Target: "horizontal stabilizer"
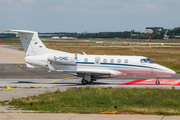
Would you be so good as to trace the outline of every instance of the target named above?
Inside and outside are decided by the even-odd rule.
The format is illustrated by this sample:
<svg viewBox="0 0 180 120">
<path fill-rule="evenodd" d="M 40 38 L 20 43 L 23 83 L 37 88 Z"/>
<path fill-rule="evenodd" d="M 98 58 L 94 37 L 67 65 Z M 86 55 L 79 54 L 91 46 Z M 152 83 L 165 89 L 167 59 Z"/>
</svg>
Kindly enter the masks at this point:
<svg viewBox="0 0 180 120">
<path fill-rule="evenodd" d="M 8 29 L 4 31 L 9 32 L 16 34 L 21 33 L 27 33 L 31 34 L 38 33 L 34 31 L 21 30 L 12 30 Z"/>
</svg>

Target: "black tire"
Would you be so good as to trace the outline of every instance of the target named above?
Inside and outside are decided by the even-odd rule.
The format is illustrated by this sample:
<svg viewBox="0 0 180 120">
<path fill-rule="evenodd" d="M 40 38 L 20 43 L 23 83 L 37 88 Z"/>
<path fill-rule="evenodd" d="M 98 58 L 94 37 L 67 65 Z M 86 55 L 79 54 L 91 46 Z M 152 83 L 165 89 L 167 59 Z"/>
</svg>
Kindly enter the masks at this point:
<svg viewBox="0 0 180 120">
<path fill-rule="evenodd" d="M 160 84 L 160 81 L 156 81 L 155 84 L 158 85 Z"/>
<path fill-rule="evenodd" d="M 82 84 L 84 85 L 88 84 L 88 81 L 83 79 L 82 80 Z"/>
</svg>

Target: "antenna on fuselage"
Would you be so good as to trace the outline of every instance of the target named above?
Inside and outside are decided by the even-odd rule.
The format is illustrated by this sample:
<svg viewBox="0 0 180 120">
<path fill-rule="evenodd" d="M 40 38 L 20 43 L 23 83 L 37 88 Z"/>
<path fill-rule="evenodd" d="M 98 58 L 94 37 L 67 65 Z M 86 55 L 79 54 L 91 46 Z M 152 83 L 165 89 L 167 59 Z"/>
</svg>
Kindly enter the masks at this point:
<svg viewBox="0 0 180 120">
<path fill-rule="evenodd" d="M 83 54 L 86 55 L 86 54 L 83 50 Z"/>
</svg>

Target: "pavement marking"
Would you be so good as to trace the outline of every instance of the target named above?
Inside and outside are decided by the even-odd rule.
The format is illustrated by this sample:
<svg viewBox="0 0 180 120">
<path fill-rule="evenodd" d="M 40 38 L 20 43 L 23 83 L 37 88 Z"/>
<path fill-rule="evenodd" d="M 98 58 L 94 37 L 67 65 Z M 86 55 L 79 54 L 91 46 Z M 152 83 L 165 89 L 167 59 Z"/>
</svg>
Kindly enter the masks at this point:
<svg viewBox="0 0 180 120">
<path fill-rule="evenodd" d="M 17 77 L 15 78 L 19 77 L 17 78 L 28 77 L 32 77 L 30 76 L 8 76 L 10 78 L 14 78 Z M 7 76 L 0 76 L 0 78 L 7 77 Z"/>
<path fill-rule="evenodd" d="M 20 59 L 18 58 L 8 58 L 11 59 Z"/>
<path fill-rule="evenodd" d="M 21 63 L 27 63 L 24 61 L 18 61 Z"/>
<path fill-rule="evenodd" d="M 76 76 L 72 76 L 74 77 L 70 77 L 59 79 L 54 80 L 41 83 L 34 84 L 30 84 L 21 86 L 17 86 L 16 88 L 12 88 L 8 86 L 7 87 L 6 85 L 7 89 L 3 89 L 3 90 L 7 90 L 21 88 L 31 86 L 32 86 L 45 83 L 49 83 L 57 81 L 69 79 L 76 78 Z"/>
<path fill-rule="evenodd" d="M 60 76 L 58 75 L 40 75 L 43 76 Z"/>
<path fill-rule="evenodd" d="M 2 90 L 6 90 L 15 89 L 8 86 L 4 86 L 2 85 L 1 84 L 2 88 L 6 87 L 6 89 L 2 89 Z"/>
<path fill-rule="evenodd" d="M 42 77 L 55 76 L 60 76 L 58 75 L 31 75 L 33 76 L 29 75 L 28 77 L 28 75 L 24 76 L 23 75 L 21 76 L 8 76 L 10 78 L 16 78 L 29 77 L 33 77 L 31 76 L 35 77 L 44 76 Z M 0 76 L 0 78 L 2 78 L 7 77 L 7 76 Z M 17 69 L 15 70 L 19 70 L 21 69 Z M 64 74 L 64 76 L 65 76 L 65 75 Z"/>
<path fill-rule="evenodd" d="M 15 89 L 8 86 L 3 86 L 7 88 L 2 90 L 6 90 Z"/>
<path fill-rule="evenodd" d="M 121 85 L 157 85 L 155 84 L 156 80 L 157 79 L 137 79 L 139 80 L 135 80 L 128 82 L 127 82 L 123 84 L 118 84 Z M 159 79 L 160 83 L 161 84 L 157 86 L 164 85 L 179 86 L 180 86 L 180 79 Z"/>
<path fill-rule="evenodd" d="M 76 76 L 72 77 L 69 77 L 61 79 L 58 79 L 50 81 L 44 82 L 45 83 L 49 83 L 57 81 L 69 79 L 76 78 Z"/>
<path fill-rule="evenodd" d="M 0 56 L 6 56 L 8 55 L 2 54 Z"/>
<path fill-rule="evenodd" d="M 15 57 L 17 57 L 11 54 L 5 54 L 5 56 Z M 17 58 L 20 59 L 24 59 L 24 57 L 19 57 L 21 58 Z M 3 52 L 2 54 L 4 55 Z M 17 51 L 19 51 L 18 49 Z"/>
</svg>

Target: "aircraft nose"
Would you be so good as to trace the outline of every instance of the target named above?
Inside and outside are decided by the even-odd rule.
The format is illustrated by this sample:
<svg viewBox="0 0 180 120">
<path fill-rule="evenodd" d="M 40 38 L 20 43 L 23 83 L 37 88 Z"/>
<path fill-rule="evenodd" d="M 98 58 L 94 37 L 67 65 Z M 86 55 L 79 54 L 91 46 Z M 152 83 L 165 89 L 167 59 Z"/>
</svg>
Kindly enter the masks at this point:
<svg viewBox="0 0 180 120">
<path fill-rule="evenodd" d="M 171 75 L 175 75 L 176 73 L 176 72 L 170 69 L 168 69 L 165 71 Z"/>
</svg>

